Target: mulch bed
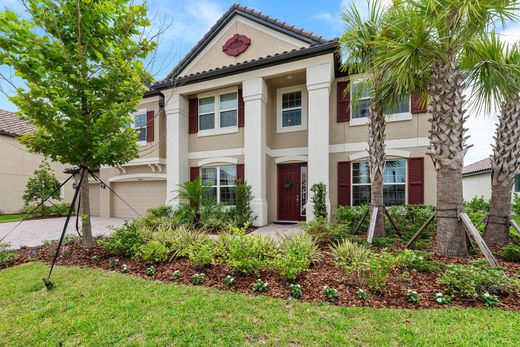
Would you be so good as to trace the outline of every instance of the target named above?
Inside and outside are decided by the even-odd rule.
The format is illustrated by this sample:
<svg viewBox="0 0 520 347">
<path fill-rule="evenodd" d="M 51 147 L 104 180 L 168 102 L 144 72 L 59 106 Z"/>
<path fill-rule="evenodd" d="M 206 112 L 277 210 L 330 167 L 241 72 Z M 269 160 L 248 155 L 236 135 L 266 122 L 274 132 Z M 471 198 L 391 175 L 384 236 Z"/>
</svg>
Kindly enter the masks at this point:
<svg viewBox="0 0 520 347">
<path fill-rule="evenodd" d="M 433 298 L 437 292 L 446 292 L 446 287 L 435 282 L 440 273 L 407 272 L 397 268 L 392 271 L 386 288 L 383 293 L 372 293 L 368 302 L 357 298 L 356 291 L 361 288 L 370 293 L 369 289 L 358 283 L 350 276 L 346 275 L 336 267 L 327 247 L 322 247 L 322 261 L 298 279 L 297 283 L 301 285 L 303 296 L 298 300 L 312 302 L 324 302 L 323 287 L 328 286 L 338 289 L 339 298 L 328 302 L 335 305 L 376 307 L 413 308 L 484 307 L 482 303 L 475 299 L 454 298 L 452 305 L 438 305 Z M 119 272 L 123 264 L 127 265 L 130 275 L 171 283 L 191 284 L 191 278 L 193 274 L 202 272 L 206 274 L 204 286 L 256 295 L 264 295 L 285 299 L 290 298 L 289 284 L 273 271 L 265 271 L 259 277 L 269 285 L 268 292 L 260 294 L 254 291 L 254 285 L 257 277 L 235 274 L 224 264 L 218 264 L 199 270 L 191 264 L 187 258 L 179 258 L 154 266 L 156 272 L 154 276 L 146 276 L 146 265 L 143 261 L 113 256 L 97 245 L 90 249 L 86 249 L 78 241 L 63 247 L 57 265 L 80 266 Z M 22 248 L 17 264 L 35 261 L 50 263 L 54 255 L 55 247 Z M 520 311 L 520 294 L 504 294 L 500 298 L 502 309 Z M 472 256 L 465 258 L 450 258 L 434 255 L 433 259 L 446 264 L 457 263 L 465 264 L 480 257 Z M 406 301 L 405 294 L 408 289 L 416 290 L 421 296 L 420 304 L 411 304 Z M 507 274 L 513 278 L 520 269 L 520 264 L 500 262 Z M 231 273 L 236 279 L 235 286 L 229 287 L 224 284 L 224 278 Z M 119 265 L 114 269 L 110 269 L 108 260 L 119 258 Z M 177 270 L 181 271 L 181 277 L 176 281 L 171 280 L 172 273 Z M 95 254 L 100 260 L 98 264 L 93 264 L 91 259 Z"/>
</svg>

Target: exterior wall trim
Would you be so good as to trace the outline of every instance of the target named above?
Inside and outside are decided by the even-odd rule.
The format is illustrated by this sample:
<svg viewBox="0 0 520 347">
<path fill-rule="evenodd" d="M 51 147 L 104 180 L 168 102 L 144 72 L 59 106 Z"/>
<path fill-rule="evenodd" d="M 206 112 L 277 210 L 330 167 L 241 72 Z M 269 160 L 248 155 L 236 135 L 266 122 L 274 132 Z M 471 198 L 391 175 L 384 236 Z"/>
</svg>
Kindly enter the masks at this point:
<svg viewBox="0 0 520 347">
<path fill-rule="evenodd" d="M 245 148 L 242 147 L 238 148 L 234 148 L 218 150 L 202 151 L 196 152 L 192 152 L 188 153 L 188 159 L 203 159 L 217 157 L 223 157 L 236 156 L 243 155 L 244 153 L 244 149 Z"/>
<path fill-rule="evenodd" d="M 164 180 L 168 179 L 166 174 L 150 173 L 136 173 L 138 174 L 133 174 L 114 176 L 109 179 L 110 183 L 114 182 L 123 181 L 137 181 L 138 179 L 157 180 L 155 181 Z"/>
<path fill-rule="evenodd" d="M 197 165 L 198 167 L 202 167 L 210 164 L 223 163 L 227 163 L 234 164 L 234 165 L 238 164 L 238 160 L 237 158 L 225 157 L 213 157 L 215 158 L 210 158 L 198 161 Z"/>
<path fill-rule="evenodd" d="M 275 163 L 278 164 L 288 162 L 306 162 L 308 161 L 308 157 L 306 156 L 301 156 L 294 155 L 290 156 L 287 156 L 279 157 L 275 159 Z"/>
<path fill-rule="evenodd" d="M 385 153 L 387 157 L 393 157 L 410 158 L 411 154 L 409 151 L 397 150 L 386 150 L 386 153 Z M 361 159 L 370 157 L 367 151 L 362 151 L 350 155 L 349 158 L 350 161 L 355 161 Z"/>
</svg>

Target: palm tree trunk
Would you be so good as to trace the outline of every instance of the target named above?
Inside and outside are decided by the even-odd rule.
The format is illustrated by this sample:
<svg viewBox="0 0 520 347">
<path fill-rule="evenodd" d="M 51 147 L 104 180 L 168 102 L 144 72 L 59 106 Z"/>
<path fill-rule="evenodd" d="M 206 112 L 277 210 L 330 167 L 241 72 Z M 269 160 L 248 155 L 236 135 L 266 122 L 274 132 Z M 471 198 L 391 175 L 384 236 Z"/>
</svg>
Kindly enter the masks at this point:
<svg viewBox="0 0 520 347">
<path fill-rule="evenodd" d="M 83 243 L 84 247 L 89 248 L 93 247 L 93 239 L 91 227 L 90 213 L 89 192 L 89 184 L 88 180 L 89 174 L 86 170 L 83 179 L 81 183 L 81 206 L 80 210 L 81 216 L 80 215 L 82 225 L 81 230 L 83 237 Z"/>
<path fill-rule="evenodd" d="M 386 123 L 383 110 L 373 104 L 371 108 L 371 113 L 369 118 L 368 131 L 368 146 L 371 186 L 371 207 L 378 207 L 374 236 L 377 237 L 384 237 L 386 234 L 384 224 L 384 201 L 383 197 L 384 181 L 383 175 L 385 160 L 385 135 Z"/>
<path fill-rule="evenodd" d="M 467 256 L 467 248 L 465 232 L 462 224 L 458 218 L 458 212 L 463 210 L 462 171 L 464 157 L 469 147 L 465 143 L 467 138 L 464 134 L 468 131 L 464 128 L 465 117 L 463 89 L 464 89 L 464 82 L 455 58 L 451 57 L 447 63 L 437 61 L 432 68 L 432 78 L 428 87 L 430 98 L 428 110 L 431 115 L 432 128 L 430 134 L 431 145 L 429 154 L 433 161 L 437 174 L 437 224 L 436 247 L 439 253 L 448 256 Z"/>
<path fill-rule="evenodd" d="M 511 200 L 512 188 L 516 174 L 519 170 L 520 162 L 520 97 L 518 94 L 517 96 L 502 103 L 501 108 L 501 114 L 496 132 L 492 160 L 492 194 L 489 214 L 484 239 L 489 246 L 503 246 L 510 241 L 509 228 L 509 220 L 511 212 Z"/>
</svg>

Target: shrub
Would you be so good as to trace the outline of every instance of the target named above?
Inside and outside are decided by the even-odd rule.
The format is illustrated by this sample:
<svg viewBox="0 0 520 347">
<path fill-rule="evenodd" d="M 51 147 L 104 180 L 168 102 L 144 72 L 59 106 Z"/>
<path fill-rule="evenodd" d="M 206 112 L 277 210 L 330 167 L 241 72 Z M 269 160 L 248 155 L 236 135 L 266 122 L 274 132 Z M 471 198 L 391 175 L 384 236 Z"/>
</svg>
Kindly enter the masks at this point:
<svg viewBox="0 0 520 347">
<path fill-rule="evenodd" d="M 323 219 L 328 220 L 328 214 L 326 204 L 327 188 L 324 183 L 316 183 L 311 186 L 311 192 L 313 193 L 311 198 L 311 202 L 313 206 L 313 214 L 315 219 Z"/>
<path fill-rule="evenodd" d="M 387 209 L 393 218 L 401 232 L 403 240 L 409 240 L 412 236 L 424 223 L 430 216 L 434 210 L 433 206 L 423 205 L 397 205 L 395 206 L 388 206 Z M 426 239 L 434 235 L 436 224 L 435 220 L 430 223 L 430 225 L 423 232 L 421 235 L 421 239 Z M 394 230 L 388 220 L 385 220 L 385 227 L 388 235 L 393 235 Z"/>
<path fill-rule="evenodd" d="M 351 232 L 353 232 L 353 228 L 357 227 L 362 217 L 368 209 L 368 205 L 365 204 L 360 206 L 355 207 L 343 206 L 339 206 L 336 210 L 335 215 L 336 223 L 341 224 L 350 225 L 352 229 Z M 366 218 L 363 224 L 360 228 L 358 232 L 360 233 L 364 233 L 368 230 L 369 224 L 369 218 Z"/>
<path fill-rule="evenodd" d="M 95 255 L 91 257 L 91 263 L 96 265 L 100 263 L 100 257 L 96 255 Z"/>
<path fill-rule="evenodd" d="M 388 248 L 394 246 L 397 240 L 395 238 L 389 237 L 374 237 L 372 240 L 372 244 L 370 245 L 376 248 Z"/>
<path fill-rule="evenodd" d="M 317 263 L 320 258 L 318 248 L 318 246 L 312 237 L 306 234 L 302 234 L 284 238 L 281 242 L 278 254 L 275 259 L 274 264 L 274 268 L 280 275 L 280 276 L 289 280 L 294 280 L 302 273 L 308 271 L 311 265 Z"/>
<path fill-rule="evenodd" d="M 61 200 L 60 192 L 58 189 L 60 183 L 55 176 L 53 171 L 47 161 L 43 161 L 28 180 L 26 186 L 23 196 L 24 204 L 25 208 L 28 209 L 41 203 L 44 204 L 38 208 L 38 215 L 50 215 L 49 210 L 51 206 L 45 205 L 44 201 L 48 198 L 56 200 Z"/>
<path fill-rule="evenodd" d="M 176 281 L 181 278 L 181 274 L 180 270 L 175 270 L 177 271 L 174 271 L 171 277 L 171 280 Z"/>
<path fill-rule="evenodd" d="M 520 262 L 520 246 L 509 243 L 504 246 L 501 253 L 501 258 L 507 261 L 516 262 Z"/>
<path fill-rule="evenodd" d="M 229 224 L 226 220 L 213 217 L 208 217 L 210 218 L 204 218 L 201 222 L 201 227 L 205 232 L 214 234 L 218 234 L 223 232 L 227 230 L 229 226 Z"/>
<path fill-rule="evenodd" d="M 333 257 L 334 257 L 336 265 L 343 271 L 348 274 L 354 274 L 359 277 L 366 271 L 369 259 L 372 253 L 370 249 L 364 246 L 352 242 L 348 240 L 344 240 L 344 241 L 337 243 L 331 248 Z"/>
<path fill-rule="evenodd" d="M 267 292 L 268 288 L 268 282 L 265 282 L 260 279 L 257 279 L 255 283 L 255 291 L 260 292 Z"/>
<path fill-rule="evenodd" d="M 251 201 L 253 200 L 252 189 L 250 185 L 243 183 L 239 183 L 236 187 L 236 203 L 235 208 L 232 209 L 232 213 L 234 222 L 237 226 L 247 226 L 252 224 L 255 218 L 251 206 Z"/>
<path fill-rule="evenodd" d="M 474 261 L 471 265 L 464 265 L 454 264 L 448 266 L 445 272 L 438 280 L 439 283 L 447 285 L 449 292 L 453 295 L 469 298 L 477 298 L 486 292 L 491 293 L 496 293 L 505 290 L 510 289 L 513 285 L 512 281 L 507 277 L 501 268 L 497 267 L 491 267 Z"/>
<path fill-rule="evenodd" d="M 352 230 L 351 229 L 351 225 L 348 223 L 343 223 L 339 224 L 329 225 L 329 231 L 330 239 L 332 242 L 336 242 L 341 240 L 351 235 Z"/>
<path fill-rule="evenodd" d="M 138 252 L 138 256 L 142 259 L 148 264 L 154 264 L 163 262 L 167 260 L 170 253 L 170 250 L 163 244 L 155 240 L 151 240 L 141 245 Z"/>
<path fill-rule="evenodd" d="M 427 272 L 426 273 L 439 271 L 441 269 L 441 265 L 431 260 L 432 253 L 427 252 L 423 252 L 408 250 L 404 250 L 398 253 L 398 260 L 399 266 L 409 271 Z"/>
<path fill-rule="evenodd" d="M 121 269 L 121 273 L 128 273 L 129 271 L 128 266 L 125 264 L 124 264 Z"/>
<path fill-rule="evenodd" d="M 490 205 L 489 201 L 486 201 L 483 196 L 479 197 L 475 197 L 471 200 L 466 202 L 464 202 L 464 207 L 466 212 L 479 212 L 486 213 L 489 211 Z"/>
<path fill-rule="evenodd" d="M 62 246 L 65 246 L 73 244 L 76 241 L 81 239 L 79 236 L 70 234 L 65 234 L 62 244 Z M 58 246 L 59 240 L 45 240 L 42 242 L 42 246 L 47 247 L 51 247 L 55 248 Z"/>
<path fill-rule="evenodd" d="M 230 275 L 227 275 L 224 280 L 224 283 L 228 286 L 233 286 L 235 283 L 236 282 L 235 278 Z"/>
<path fill-rule="evenodd" d="M 409 289 L 408 289 L 406 293 L 406 299 L 408 303 L 417 304 L 420 302 L 420 296 L 416 291 Z"/>
<path fill-rule="evenodd" d="M 206 192 L 208 191 L 209 187 L 203 183 L 200 177 L 197 177 L 195 180 L 186 182 L 181 186 L 178 192 L 178 197 L 182 202 L 178 209 L 186 216 L 183 217 L 188 217 L 187 220 L 189 222 L 193 225 L 198 226 L 201 218 L 201 208 L 204 197 Z M 190 214 L 187 213 L 189 210 Z M 191 217 L 191 220 L 188 218 Z"/>
<path fill-rule="evenodd" d="M 500 302 L 497 296 L 495 295 L 493 295 L 487 292 L 486 292 L 482 294 L 479 299 L 483 302 L 486 306 L 491 307 L 500 305 Z"/>
<path fill-rule="evenodd" d="M 208 236 L 207 238 L 202 239 L 198 242 L 191 245 L 188 250 L 188 256 L 191 262 L 197 267 L 203 267 L 209 265 L 213 262 L 217 252 L 216 248 L 212 240 Z"/>
<path fill-rule="evenodd" d="M 447 305 L 451 304 L 452 300 L 451 296 L 444 294 L 439 292 L 435 294 L 435 301 L 439 304 L 443 305 Z"/>
<path fill-rule="evenodd" d="M 300 285 L 298 284 L 290 284 L 289 287 L 290 293 L 292 298 L 299 299 L 303 294 L 303 292 Z"/>
<path fill-rule="evenodd" d="M 300 227 L 302 228 L 304 232 L 312 237 L 321 243 L 330 241 L 331 237 L 330 233 L 329 226 L 326 220 L 322 218 L 316 218 L 313 220 L 308 222 L 304 222 L 300 223 Z"/>
<path fill-rule="evenodd" d="M 122 227 L 116 228 L 115 227 L 114 232 L 111 236 L 99 241 L 99 244 L 110 253 L 116 255 L 122 255 L 128 257 L 132 257 L 136 255 L 141 245 L 144 241 L 143 237 L 139 231 L 138 224 L 134 221 L 129 222 L 125 221 Z"/>
<path fill-rule="evenodd" d="M 517 216 L 518 217 L 520 217 L 520 194 L 519 194 L 515 192 L 513 198 L 512 204 L 512 208 L 513 214 Z"/>
<path fill-rule="evenodd" d="M 11 249 L 11 244 L 9 243 L 0 243 L 0 267 L 4 267 L 6 268 L 15 262 L 18 257 L 18 253 L 15 251 Z"/>
<path fill-rule="evenodd" d="M 145 274 L 150 277 L 154 276 L 156 274 L 156 270 L 155 270 L 154 266 L 148 266 L 146 269 Z"/>
<path fill-rule="evenodd" d="M 327 286 L 325 286 L 323 290 L 324 295 L 327 300 L 333 300 L 338 298 L 339 296 L 337 289 Z"/>
<path fill-rule="evenodd" d="M 254 236 L 237 235 L 230 238 L 226 258 L 226 262 L 231 269 L 247 274 L 257 274 L 271 264 L 276 255 L 276 249 L 274 244 L 270 238 L 265 238 L 260 235 Z"/>
<path fill-rule="evenodd" d="M 119 259 L 117 258 L 112 258 L 108 260 L 108 265 L 110 269 L 115 269 L 119 264 Z"/>
<path fill-rule="evenodd" d="M 185 226 L 180 226 L 173 231 L 173 235 L 171 247 L 172 252 L 175 256 L 180 257 L 188 255 L 189 250 L 192 245 L 202 242 L 205 242 L 208 236 L 204 232 Z"/>
<path fill-rule="evenodd" d="M 397 258 L 390 253 L 386 252 L 382 252 L 382 253 L 378 255 L 373 253 L 370 256 L 368 263 L 368 269 L 366 272 L 366 278 L 367 284 L 371 290 L 381 292 L 386 285 L 388 280 L 389 273 L 397 264 Z"/>
<path fill-rule="evenodd" d="M 164 217 L 168 218 L 172 216 L 173 212 L 173 210 L 172 206 L 168 205 L 162 205 L 157 207 L 151 208 L 147 210 L 147 216 L 151 216 L 160 218 Z"/>
<path fill-rule="evenodd" d="M 357 297 L 362 300 L 366 301 L 369 298 L 368 293 L 367 293 L 362 289 L 358 289 L 356 292 Z"/>
<path fill-rule="evenodd" d="M 192 276 L 192 284 L 197 285 L 199 285 L 203 283 L 205 279 L 206 275 L 203 273 L 197 273 Z"/>
</svg>

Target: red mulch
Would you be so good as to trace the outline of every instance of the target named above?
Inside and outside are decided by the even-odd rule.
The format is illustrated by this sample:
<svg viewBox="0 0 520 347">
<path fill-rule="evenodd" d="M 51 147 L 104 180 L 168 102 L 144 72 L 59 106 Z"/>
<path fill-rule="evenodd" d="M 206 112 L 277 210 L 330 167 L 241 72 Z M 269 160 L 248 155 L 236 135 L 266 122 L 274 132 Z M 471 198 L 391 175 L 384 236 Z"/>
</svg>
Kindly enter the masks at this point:
<svg viewBox="0 0 520 347">
<path fill-rule="evenodd" d="M 383 293 L 371 293 L 368 302 L 357 298 L 356 291 L 361 288 L 370 293 L 369 289 L 357 283 L 352 276 L 348 276 L 335 266 L 333 259 L 328 252 L 328 248 L 323 247 L 321 262 L 299 278 L 298 282 L 303 292 L 302 301 L 324 302 L 323 287 L 328 286 L 338 289 L 339 298 L 329 302 L 336 305 L 353 306 L 408 308 L 483 307 L 479 300 L 454 298 L 451 306 L 437 304 L 434 299 L 435 293 L 446 291 L 446 287 L 436 282 L 439 273 L 406 272 L 401 269 L 393 269 L 386 288 Z M 290 297 L 288 282 L 282 279 L 273 271 L 264 271 L 259 278 L 268 282 L 269 288 L 267 292 L 260 294 L 254 291 L 254 285 L 257 277 L 238 274 L 233 274 L 226 264 L 218 264 L 199 270 L 185 258 L 174 259 L 168 262 L 155 265 L 156 275 L 146 276 L 146 265 L 143 261 L 113 256 L 97 245 L 89 250 L 84 248 L 77 242 L 63 247 L 57 265 L 70 265 L 104 269 L 110 271 L 119 271 L 124 263 L 128 266 L 129 274 L 163 282 L 191 284 L 191 278 L 193 274 L 202 272 L 207 274 L 203 286 L 257 295 L 264 295 L 286 299 Z M 35 261 L 50 263 L 56 249 L 50 246 L 45 247 L 21 249 L 17 264 Z M 520 311 L 520 293 L 511 294 L 503 293 L 500 298 L 502 309 Z M 448 258 L 434 254 L 434 260 L 447 264 L 456 263 L 468 263 L 479 257 L 473 256 L 465 258 Z M 421 296 L 420 304 L 411 304 L 406 301 L 405 294 L 408 289 L 416 290 Z M 507 274 L 513 277 L 520 269 L 520 264 L 500 262 Z M 236 279 L 235 286 L 229 287 L 224 284 L 224 278 L 231 273 Z M 115 269 L 111 270 L 107 261 L 119 258 L 119 264 Z M 175 270 L 181 271 L 181 278 L 175 282 L 170 279 Z M 92 264 L 91 259 L 95 254 L 100 260 L 99 264 Z"/>
</svg>

